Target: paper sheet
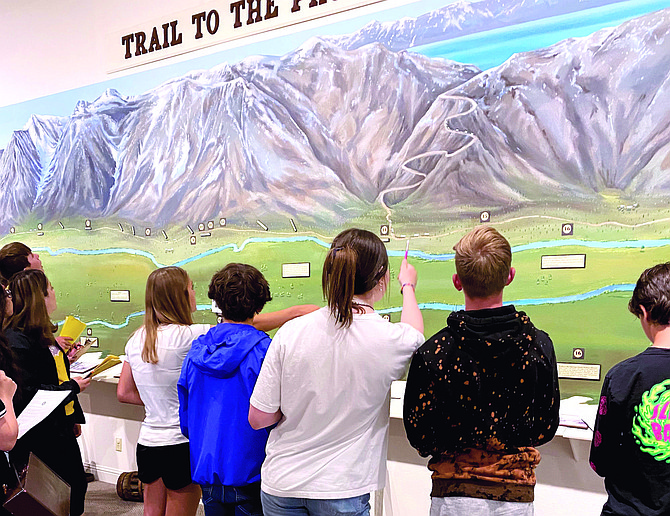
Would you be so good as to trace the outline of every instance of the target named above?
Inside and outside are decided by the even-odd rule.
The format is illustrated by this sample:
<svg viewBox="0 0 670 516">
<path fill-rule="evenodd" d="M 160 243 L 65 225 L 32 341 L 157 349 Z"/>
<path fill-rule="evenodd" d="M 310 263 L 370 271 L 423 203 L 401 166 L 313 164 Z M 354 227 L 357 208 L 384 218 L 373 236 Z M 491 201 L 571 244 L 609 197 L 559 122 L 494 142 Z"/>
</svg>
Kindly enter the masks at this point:
<svg viewBox="0 0 670 516">
<path fill-rule="evenodd" d="M 75 362 L 71 364 L 70 368 L 70 372 L 71 376 L 75 376 L 80 375 L 87 373 L 91 371 L 98 365 L 102 362 L 101 356 L 102 352 L 88 352 L 83 355 Z"/>
<path fill-rule="evenodd" d="M 61 404 L 72 391 L 68 390 L 58 391 L 53 391 L 39 390 L 30 402 L 17 418 L 19 428 L 18 437 L 19 439 L 35 426 L 43 420 Z"/>
</svg>

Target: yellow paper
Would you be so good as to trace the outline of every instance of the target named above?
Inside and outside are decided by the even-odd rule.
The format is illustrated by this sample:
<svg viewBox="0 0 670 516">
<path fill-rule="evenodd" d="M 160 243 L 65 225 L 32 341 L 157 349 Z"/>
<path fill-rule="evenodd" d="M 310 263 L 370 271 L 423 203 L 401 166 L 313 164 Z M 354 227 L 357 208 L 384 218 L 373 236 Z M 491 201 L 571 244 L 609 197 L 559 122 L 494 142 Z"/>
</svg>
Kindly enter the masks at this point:
<svg viewBox="0 0 670 516">
<path fill-rule="evenodd" d="M 118 356 L 113 355 L 109 355 L 99 364 L 95 368 L 95 369 L 88 375 L 92 377 L 122 362 L 121 361 Z"/>
<path fill-rule="evenodd" d="M 86 324 L 80 321 L 73 316 L 69 315 L 66 318 L 60 333 L 60 337 L 61 336 L 69 337 L 76 341 L 86 327 Z"/>
</svg>

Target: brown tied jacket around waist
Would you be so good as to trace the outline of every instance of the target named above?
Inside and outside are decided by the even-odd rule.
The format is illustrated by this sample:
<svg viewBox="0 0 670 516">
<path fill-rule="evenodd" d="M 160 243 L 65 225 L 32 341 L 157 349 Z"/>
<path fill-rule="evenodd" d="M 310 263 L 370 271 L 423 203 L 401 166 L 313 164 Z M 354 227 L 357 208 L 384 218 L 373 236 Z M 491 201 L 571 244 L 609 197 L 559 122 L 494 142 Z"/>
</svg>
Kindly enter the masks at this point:
<svg viewBox="0 0 670 516">
<path fill-rule="evenodd" d="M 540 452 L 532 447 L 521 447 L 505 450 L 488 450 L 471 448 L 458 452 L 444 455 L 431 461 L 428 467 L 433 471 L 432 478 L 433 485 L 431 497 L 445 497 L 456 496 L 514 502 L 532 502 L 534 498 L 534 488 L 536 481 L 534 470 L 540 460 Z"/>
</svg>

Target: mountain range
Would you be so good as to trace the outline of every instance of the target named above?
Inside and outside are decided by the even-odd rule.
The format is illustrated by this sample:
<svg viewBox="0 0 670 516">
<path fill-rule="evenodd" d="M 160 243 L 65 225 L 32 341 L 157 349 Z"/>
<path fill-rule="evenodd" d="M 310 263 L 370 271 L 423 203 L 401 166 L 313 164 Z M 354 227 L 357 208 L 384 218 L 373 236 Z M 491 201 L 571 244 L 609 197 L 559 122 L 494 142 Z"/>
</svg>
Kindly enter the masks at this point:
<svg viewBox="0 0 670 516">
<path fill-rule="evenodd" d="M 258 56 L 180 77 L 132 98 L 110 89 L 93 102 L 79 101 L 70 117 L 33 116 L 23 130 L 16 131 L 0 157 L 0 183 L 11 186 L 0 200 L 0 230 L 32 215 L 44 221 L 66 217 L 111 218 L 149 225 L 196 223 L 216 217 L 291 217 L 312 225 L 337 225 L 376 206 L 381 198 L 394 209 L 425 207 L 438 212 L 457 211 L 460 206 L 513 206 L 549 199 L 596 199 L 602 190 L 615 188 L 634 196 L 666 197 L 670 189 L 670 8 L 582 38 L 566 40 L 545 49 L 516 55 L 500 66 L 486 71 L 468 65 L 388 48 L 386 40 L 357 45 L 338 38 L 312 39 L 283 57 Z M 404 26 L 404 41 L 415 41 L 419 24 L 401 20 L 394 25 L 396 42 Z"/>
</svg>

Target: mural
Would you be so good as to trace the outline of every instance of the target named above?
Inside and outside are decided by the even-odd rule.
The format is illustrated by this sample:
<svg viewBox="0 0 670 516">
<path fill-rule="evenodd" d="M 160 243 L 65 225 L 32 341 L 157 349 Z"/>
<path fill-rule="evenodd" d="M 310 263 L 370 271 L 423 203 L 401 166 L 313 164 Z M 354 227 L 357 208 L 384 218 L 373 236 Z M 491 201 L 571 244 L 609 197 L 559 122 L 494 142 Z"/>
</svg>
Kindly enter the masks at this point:
<svg viewBox="0 0 670 516">
<path fill-rule="evenodd" d="M 450 283 L 454 271 L 452 246 L 469 229 L 480 222 L 494 225 L 512 241 L 517 276 L 505 299 L 526 310 L 553 338 L 566 375 L 585 379 L 563 380 L 563 394 L 597 394 L 600 379 L 610 366 L 647 345 L 635 318 L 626 312 L 627 299 L 642 269 L 669 258 L 670 245 L 670 9 L 654 1 L 481 1 L 452 3 L 413 18 L 370 22 L 346 35 L 329 35 L 328 26 L 285 55 L 256 55 L 183 74 L 135 96 L 108 87 L 98 98 L 79 101 L 69 117 L 33 113 L 24 128 L 15 130 L 0 155 L 0 180 L 5 186 L 0 202 L 0 244 L 19 239 L 39 251 L 59 296 L 59 316 L 74 314 L 86 322 L 105 350 L 121 351 L 129 334 L 141 323 L 144 281 L 154 267 L 171 264 L 184 266 L 197 284 L 200 319 L 213 322 L 206 294 L 210 274 L 231 260 L 253 263 L 267 275 L 275 297 L 268 310 L 305 302 L 321 304 L 320 266 L 331 238 L 345 226 L 362 226 L 385 238 L 396 270 L 409 238 L 410 256 L 420 273 L 419 295 L 429 335 L 443 326 L 448 312 L 463 302 Z M 381 311 L 397 321 L 402 299 L 393 291 Z M 415 13 L 420 2 L 405 9 Z"/>
</svg>

